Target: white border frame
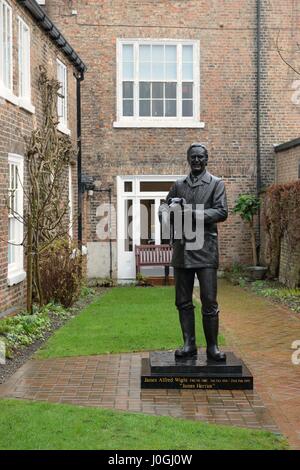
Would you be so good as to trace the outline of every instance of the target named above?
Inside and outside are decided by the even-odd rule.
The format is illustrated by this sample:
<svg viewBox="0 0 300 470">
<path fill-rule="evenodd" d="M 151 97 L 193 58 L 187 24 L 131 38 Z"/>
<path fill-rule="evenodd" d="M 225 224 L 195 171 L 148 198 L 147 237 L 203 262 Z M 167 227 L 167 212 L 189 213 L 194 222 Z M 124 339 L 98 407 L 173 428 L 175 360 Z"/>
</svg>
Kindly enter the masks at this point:
<svg viewBox="0 0 300 470">
<path fill-rule="evenodd" d="M 31 31 L 29 25 L 19 16 L 17 17 L 18 29 L 18 74 L 19 96 L 18 103 L 20 107 L 26 110 L 31 113 L 35 113 L 35 108 L 32 104 L 31 99 Z M 28 42 L 22 46 L 25 50 L 26 56 L 26 77 L 25 81 L 26 87 L 26 94 L 24 95 L 21 94 L 21 79 L 20 75 L 21 70 L 20 66 L 21 38 L 21 28 L 25 27 L 28 31 Z"/>
<path fill-rule="evenodd" d="M 5 4 L 9 11 L 10 19 L 10 36 L 11 40 L 10 49 L 10 64 L 11 68 L 10 81 L 9 87 L 5 86 L 1 78 L 0 80 L 0 96 L 5 99 L 16 105 L 18 105 L 18 97 L 14 95 L 13 90 L 13 75 L 14 71 L 13 62 L 13 21 L 12 6 L 5 0 L 0 0 L 0 4 Z M 2 64 L 3 60 L 3 58 L 1 54 L 0 55 L 0 65 Z M 1 53 L 1 48 L 0 51 Z"/>
<path fill-rule="evenodd" d="M 72 240 L 73 238 L 73 225 L 74 221 L 73 220 L 74 216 L 73 201 L 73 187 L 72 182 L 73 184 L 72 177 L 72 166 L 73 165 L 69 164 L 68 169 L 68 195 L 69 215 L 69 236 Z"/>
<path fill-rule="evenodd" d="M 58 58 L 56 58 L 57 73 L 57 77 L 59 80 L 58 73 L 58 65 L 62 66 L 64 69 L 65 90 L 64 105 L 64 113 L 65 111 L 64 121 L 62 121 L 60 116 L 58 116 L 59 120 L 59 122 L 57 126 L 57 129 L 61 132 L 67 135 L 68 135 L 72 134 L 68 126 L 69 122 L 68 101 L 68 69 L 67 65 Z M 57 101 L 59 98 L 58 96 Z"/>
<path fill-rule="evenodd" d="M 133 127 L 148 128 L 154 127 L 177 128 L 205 128 L 205 123 L 200 121 L 200 40 L 191 40 L 156 38 L 118 38 L 116 42 L 116 120 L 113 124 L 113 127 L 119 128 Z M 167 117 L 159 118 L 151 116 L 152 117 L 122 117 L 122 48 L 123 44 L 134 44 L 134 57 L 135 77 L 137 77 L 137 73 L 138 59 L 137 54 L 138 46 L 142 44 L 157 44 L 184 45 L 193 45 L 193 62 L 195 66 L 194 71 L 194 117 Z M 177 62 L 178 70 L 181 62 L 179 55 L 181 54 L 181 47 L 177 48 L 178 53 Z M 181 94 L 180 89 L 177 98 L 177 110 L 178 108 L 178 99 Z"/>
<path fill-rule="evenodd" d="M 16 256 L 18 261 L 10 265 L 8 263 L 7 274 L 7 281 L 8 287 L 21 282 L 26 278 L 26 273 L 24 270 L 24 250 L 22 245 L 16 247 L 17 251 Z M 18 167 L 19 179 L 20 179 L 19 184 L 21 189 L 18 202 L 19 206 L 18 213 L 23 217 L 24 192 L 23 188 L 24 182 L 24 157 L 21 155 L 9 153 L 8 156 L 8 165 L 13 164 Z M 22 243 L 24 230 L 23 224 L 20 220 L 17 225 L 18 229 L 17 238 L 18 242 Z"/>
<path fill-rule="evenodd" d="M 31 54 L 30 47 L 28 52 L 29 62 L 29 69 L 28 86 L 30 94 L 30 100 L 28 97 L 16 96 L 13 89 L 14 75 L 13 50 L 14 44 L 13 29 L 14 19 L 12 7 L 6 0 L 1 0 L 1 3 L 5 3 L 8 7 L 10 11 L 11 23 L 11 84 L 10 88 L 6 87 L 0 78 L 0 97 L 13 104 L 27 111 L 32 114 L 36 113 L 35 112 L 35 108 L 31 102 L 31 83 L 30 64 Z M 19 23 L 20 21 L 28 27 L 29 33 L 29 46 L 30 44 L 30 28 L 19 15 L 18 18 L 18 35 L 17 33 L 18 41 L 18 47 L 19 45 Z M 18 48 L 18 63 L 19 61 L 19 46 Z M 0 56 L 0 63 L 2 63 L 2 60 Z"/>
</svg>

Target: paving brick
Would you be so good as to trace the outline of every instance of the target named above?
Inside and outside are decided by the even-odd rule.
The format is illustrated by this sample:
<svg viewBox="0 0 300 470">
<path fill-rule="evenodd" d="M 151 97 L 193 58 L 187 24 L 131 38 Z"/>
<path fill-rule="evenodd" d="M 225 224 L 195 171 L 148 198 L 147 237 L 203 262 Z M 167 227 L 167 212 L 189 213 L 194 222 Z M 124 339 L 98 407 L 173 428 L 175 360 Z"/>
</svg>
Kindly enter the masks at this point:
<svg viewBox="0 0 300 470">
<path fill-rule="evenodd" d="M 200 420 L 209 422 L 262 428 L 271 427 L 278 430 L 267 410 L 262 415 L 261 408 L 257 411 L 250 401 L 245 392 L 238 393 L 235 398 L 233 392 L 227 392 L 230 396 L 229 403 L 224 396 L 224 391 L 156 390 L 140 390 L 141 359 L 146 354 L 117 354 L 106 357 L 109 368 L 105 366 L 106 373 L 103 387 L 95 391 L 93 380 L 82 386 L 80 377 L 73 377 L 74 368 L 77 358 L 73 358 L 38 360 L 31 360 L 19 370 L 16 377 L 12 377 L 4 384 L 0 386 L 0 396 L 6 396 L 42 400 L 52 402 L 70 403 L 85 406 L 93 406 L 153 414 Z M 132 384 L 127 388 L 115 386 L 110 377 L 117 373 L 129 376 L 133 374 Z M 103 357 L 97 356 L 83 358 L 78 358 L 77 367 L 79 363 L 84 373 L 89 367 L 89 360 L 95 361 L 99 371 L 103 365 Z M 61 385 L 61 374 L 68 374 L 71 385 Z M 248 413 L 244 413 L 244 407 L 240 408 L 241 399 L 245 402 Z M 50 385 L 48 374 L 50 369 L 52 372 Z"/>
</svg>

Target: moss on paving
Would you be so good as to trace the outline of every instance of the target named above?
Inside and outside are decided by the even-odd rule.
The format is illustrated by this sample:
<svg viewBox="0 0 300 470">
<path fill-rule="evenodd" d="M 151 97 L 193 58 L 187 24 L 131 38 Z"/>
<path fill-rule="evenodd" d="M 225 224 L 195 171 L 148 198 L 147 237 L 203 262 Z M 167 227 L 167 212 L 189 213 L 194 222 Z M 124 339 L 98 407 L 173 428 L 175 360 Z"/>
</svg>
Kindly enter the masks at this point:
<svg viewBox="0 0 300 470">
<path fill-rule="evenodd" d="M 256 294 L 239 286 L 233 285 L 225 279 L 220 279 L 218 285 L 218 294 L 221 311 L 224 309 L 237 312 L 241 315 L 247 317 L 250 311 L 256 310 L 254 311 L 262 314 L 266 311 L 274 311 L 274 308 L 284 310 L 285 306 L 276 305 L 269 299 Z"/>
</svg>

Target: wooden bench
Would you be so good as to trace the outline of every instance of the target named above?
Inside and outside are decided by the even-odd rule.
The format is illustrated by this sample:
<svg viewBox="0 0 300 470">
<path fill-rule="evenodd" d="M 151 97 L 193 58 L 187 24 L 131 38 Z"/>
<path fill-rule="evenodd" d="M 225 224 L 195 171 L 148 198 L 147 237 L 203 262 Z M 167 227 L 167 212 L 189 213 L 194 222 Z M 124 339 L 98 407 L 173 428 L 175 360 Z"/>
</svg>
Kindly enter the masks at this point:
<svg viewBox="0 0 300 470">
<path fill-rule="evenodd" d="M 140 268 L 143 266 L 165 266 L 165 284 L 168 285 L 169 269 L 171 263 L 173 250 L 171 245 L 135 245 L 136 273 L 140 273 Z"/>
</svg>

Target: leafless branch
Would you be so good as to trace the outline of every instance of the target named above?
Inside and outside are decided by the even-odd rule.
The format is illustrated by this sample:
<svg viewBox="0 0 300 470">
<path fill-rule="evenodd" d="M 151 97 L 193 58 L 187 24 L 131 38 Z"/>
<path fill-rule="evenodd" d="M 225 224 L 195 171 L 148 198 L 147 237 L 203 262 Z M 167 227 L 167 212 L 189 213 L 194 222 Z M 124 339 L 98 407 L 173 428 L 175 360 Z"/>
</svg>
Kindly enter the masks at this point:
<svg viewBox="0 0 300 470">
<path fill-rule="evenodd" d="M 300 70 L 298 70 L 294 67 L 287 61 L 283 55 L 283 49 L 279 47 L 279 39 L 280 31 L 279 29 L 276 41 L 276 45 L 277 51 L 280 57 L 285 64 L 297 74 L 300 75 Z"/>
</svg>

